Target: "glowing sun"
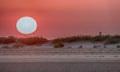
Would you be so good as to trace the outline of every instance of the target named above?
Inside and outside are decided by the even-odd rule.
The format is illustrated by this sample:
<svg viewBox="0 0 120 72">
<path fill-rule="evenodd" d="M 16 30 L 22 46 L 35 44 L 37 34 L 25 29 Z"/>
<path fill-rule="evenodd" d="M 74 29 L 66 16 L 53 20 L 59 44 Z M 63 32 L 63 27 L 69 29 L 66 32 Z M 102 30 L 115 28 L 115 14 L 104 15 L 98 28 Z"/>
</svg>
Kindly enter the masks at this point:
<svg viewBox="0 0 120 72">
<path fill-rule="evenodd" d="M 16 27 L 19 32 L 23 34 L 30 34 L 36 31 L 37 27 L 37 22 L 35 21 L 36 20 L 30 17 L 23 17 L 19 19 L 18 20 L 16 24 Z"/>
</svg>

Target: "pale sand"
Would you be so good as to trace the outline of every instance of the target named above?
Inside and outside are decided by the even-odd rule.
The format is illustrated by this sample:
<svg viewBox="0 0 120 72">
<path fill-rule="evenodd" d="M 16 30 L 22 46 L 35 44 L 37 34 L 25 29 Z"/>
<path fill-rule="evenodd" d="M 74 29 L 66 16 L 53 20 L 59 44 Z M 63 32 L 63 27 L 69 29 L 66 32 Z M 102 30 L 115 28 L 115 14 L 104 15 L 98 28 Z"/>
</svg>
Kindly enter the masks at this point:
<svg viewBox="0 0 120 72">
<path fill-rule="evenodd" d="M 96 55 L 89 54 L 85 55 L 33 55 L 29 56 L 31 55 L 16 56 L 11 56 L 13 55 L 9 56 L 11 55 L 7 56 L 0 56 L 0 62 L 120 62 L 120 55 L 119 54 L 117 55 L 106 55 L 108 54 L 104 55 L 106 54 L 102 55 L 104 54 L 100 55 Z"/>
</svg>

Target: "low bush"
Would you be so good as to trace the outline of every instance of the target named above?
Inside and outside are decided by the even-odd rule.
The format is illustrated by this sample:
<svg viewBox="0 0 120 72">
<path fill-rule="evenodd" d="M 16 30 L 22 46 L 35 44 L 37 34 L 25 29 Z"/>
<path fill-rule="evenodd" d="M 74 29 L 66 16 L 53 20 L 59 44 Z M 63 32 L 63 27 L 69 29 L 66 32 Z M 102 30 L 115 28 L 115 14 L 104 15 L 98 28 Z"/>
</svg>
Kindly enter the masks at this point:
<svg viewBox="0 0 120 72">
<path fill-rule="evenodd" d="M 15 43 L 13 46 L 13 48 L 19 48 L 25 46 L 23 44 L 19 43 Z"/>
<path fill-rule="evenodd" d="M 62 38 L 57 38 L 51 41 L 54 43 L 61 42 L 66 42 L 70 43 L 71 42 L 84 41 L 97 42 L 103 42 L 111 38 L 113 36 L 105 35 L 101 35 L 103 36 L 98 35 L 96 36 L 75 36 Z M 113 37 L 118 39 L 120 37 L 118 36 Z"/>
<path fill-rule="evenodd" d="M 108 38 L 105 42 L 105 44 L 111 44 L 120 43 L 120 36 L 118 35 L 114 35 L 116 36 L 112 36 Z"/>
<path fill-rule="evenodd" d="M 120 45 L 115 46 L 118 48 L 120 48 Z"/>
<path fill-rule="evenodd" d="M 64 47 L 64 44 L 61 42 L 56 43 L 54 44 L 54 48 L 60 48 Z"/>
<path fill-rule="evenodd" d="M 99 36 L 93 36 L 90 41 L 95 42 L 102 42 L 109 38 L 111 36 L 107 35 L 105 36 L 101 36 L 97 35 Z"/>
<path fill-rule="evenodd" d="M 71 37 L 59 38 L 52 40 L 53 43 L 62 42 L 68 42 L 69 43 L 79 41 L 87 41 L 91 39 L 91 36 L 73 36 Z"/>
<path fill-rule="evenodd" d="M 111 38 L 109 40 L 108 38 L 105 42 L 105 44 L 112 44 L 119 43 L 120 41 L 119 39 Z"/>
<path fill-rule="evenodd" d="M 98 48 L 102 46 L 99 45 L 94 45 L 93 48 Z"/>
<path fill-rule="evenodd" d="M 19 42 L 26 45 L 30 45 L 43 44 L 49 41 L 45 38 L 39 37 L 41 38 L 37 37 L 30 37 L 28 38 L 22 38 L 18 39 L 18 43 Z"/>
<path fill-rule="evenodd" d="M 6 44 L 15 43 L 16 41 L 15 37 L 10 36 L 8 37 L 0 37 L 0 43 L 2 44 Z"/>
</svg>

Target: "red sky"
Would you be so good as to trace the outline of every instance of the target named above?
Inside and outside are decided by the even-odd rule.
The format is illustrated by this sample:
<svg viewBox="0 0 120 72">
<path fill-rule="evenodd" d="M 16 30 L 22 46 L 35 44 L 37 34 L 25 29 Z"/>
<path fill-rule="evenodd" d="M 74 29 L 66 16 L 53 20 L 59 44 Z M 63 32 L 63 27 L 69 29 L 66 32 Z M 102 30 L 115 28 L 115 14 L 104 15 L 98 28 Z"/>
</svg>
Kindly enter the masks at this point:
<svg viewBox="0 0 120 72">
<path fill-rule="evenodd" d="M 78 35 L 94 35 L 101 31 L 104 34 L 120 34 L 120 1 L 118 0 L 0 0 L 0 36 L 14 36 L 21 37 L 26 36 L 19 33 L 16 28 L 16 23 L 18 19 L 24 16 L 28 16 L 32 17 L 37 20 L 38 26 L 38 27 L 37 31 L 30 35 L 25 35 L 28 36 L 42 36 L 48 38 L 52 38 L 69 36 Z"/>
</svg>

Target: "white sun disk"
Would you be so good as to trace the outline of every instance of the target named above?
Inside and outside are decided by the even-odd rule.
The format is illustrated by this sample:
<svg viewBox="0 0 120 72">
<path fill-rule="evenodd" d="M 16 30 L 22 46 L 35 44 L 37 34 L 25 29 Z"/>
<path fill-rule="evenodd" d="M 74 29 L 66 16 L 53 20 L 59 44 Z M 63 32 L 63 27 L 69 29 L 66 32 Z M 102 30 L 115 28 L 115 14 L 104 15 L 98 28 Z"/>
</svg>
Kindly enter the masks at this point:
<svg viewBox="0 0 120 72">
<path fill-rule="evenodd" d="M 20 18 L 17 22 L 16 27 L 19 32 L 23 34 L 30 34 L 34 32 L 35 32 L 35 31 L 37 28 L 37 22 L 35 21 L 36 20 L 30 17 L 24 17 Z"/>
</svg>

